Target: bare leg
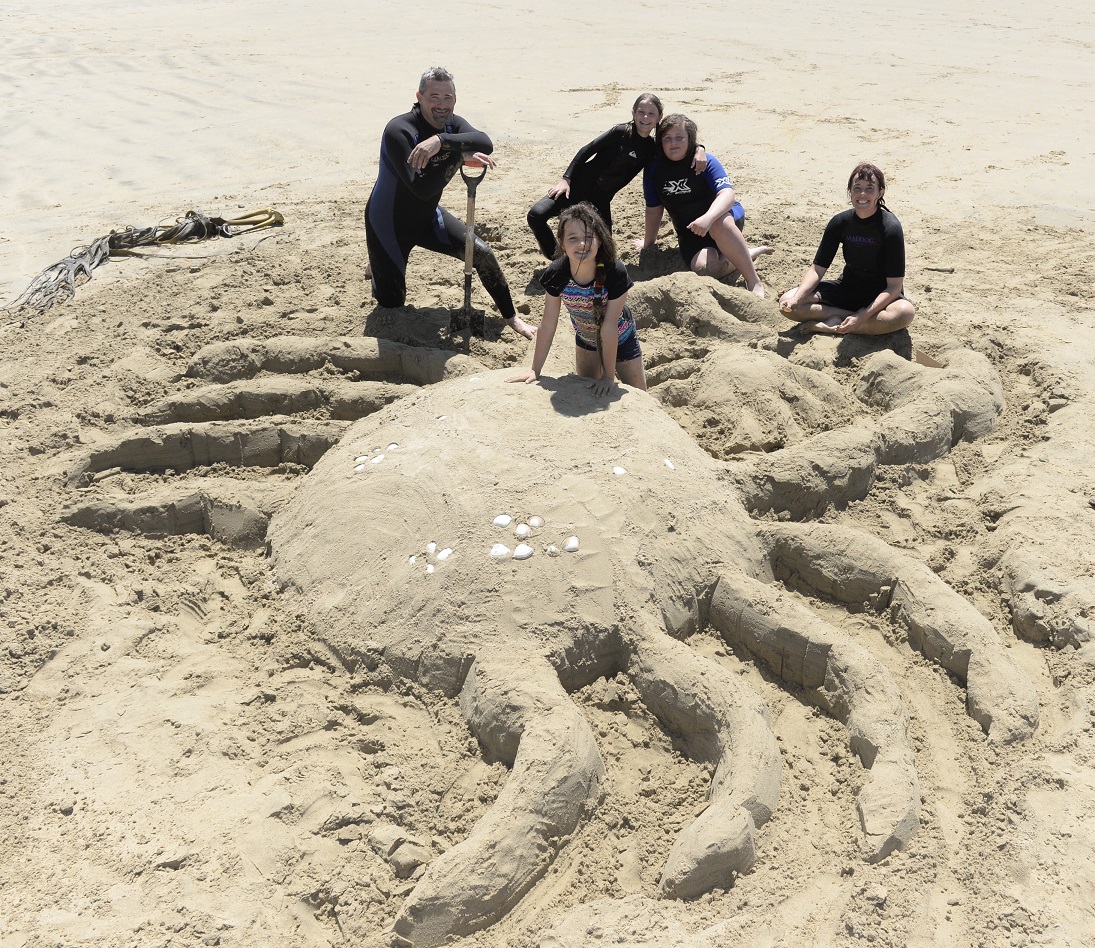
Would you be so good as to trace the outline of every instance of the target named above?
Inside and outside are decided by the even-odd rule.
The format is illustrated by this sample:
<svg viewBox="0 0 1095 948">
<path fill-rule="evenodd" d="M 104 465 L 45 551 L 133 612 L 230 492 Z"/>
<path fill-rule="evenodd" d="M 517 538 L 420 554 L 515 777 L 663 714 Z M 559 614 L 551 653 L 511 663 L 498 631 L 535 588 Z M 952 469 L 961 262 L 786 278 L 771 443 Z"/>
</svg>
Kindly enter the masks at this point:
<svg viewBox="0 0 1095 948">
<path fill-rule="evenodd" d="M 617 362 L 616 373 L 621 382 L 635 388 L 645 391 L 647 390 L 647 382 L 642 358 L 636 358 L 622 362 Z"/>
<path fill-rule="evenodd" d="M 647 383 L 643 363 L 641 358 L 616 363 L 616 374 L 620 381 L 626 385 L 646 391 Z M 598 353 L 589 351 L 576 346 L 576 369 L 578 374 L 583 377 L 597 380 L 603 376 L 603 370 Z"/>
<path fill-rule="evenodd" d="M 781 307 L 781 312 L 790 319 L 799 321 L 802 332 L 811 333 L 845 334 L 839 331 L 839 327 L 847 317 L 854 314 L 850 311 L 821 303 L 815 293 L 811 300 L 789 308 Z M 906 327 L 914 320 L 915 309 L 908 299 L 898 299 L 872 318 L 856 327 L 853 334 L 876 335 L 891 333 Z"/>
<path fill-rule="evenodd" d="M 730 215 L 727 215 L 712 225 L 709 234 L 715 241 L 721 255 L 727 259 L 733 268 L 740 272 L 749 290 L 764 299 L 765 291 L 754 265 L 754 254 Z M 758 255 L 767 248 L 762 248 Z"/>
</svg>

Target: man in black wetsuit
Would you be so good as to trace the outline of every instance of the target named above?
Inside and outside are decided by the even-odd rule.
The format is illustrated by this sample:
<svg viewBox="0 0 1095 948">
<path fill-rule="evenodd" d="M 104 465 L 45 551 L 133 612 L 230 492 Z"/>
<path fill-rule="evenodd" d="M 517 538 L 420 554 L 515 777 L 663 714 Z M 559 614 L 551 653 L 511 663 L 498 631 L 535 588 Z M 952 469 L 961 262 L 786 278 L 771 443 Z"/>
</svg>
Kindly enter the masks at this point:
<svg viewBox="0 0 1095 948">
<path fill-rule="evenodd" d="M 438 205 L 444 189 L 466 159 L 494 168 L 492 140 L 453 112 L 457 95 L 452 74 L 438 66 L 423 72 L 412 111 L 394 118 L 386 125 L 381 144 L 379 173 L 365 211 L 366 234 L 373 294 L 380 306 L 401 307 L 406 301 L 406 267 L 411 248 L 418 246 L 463 260 L 467 226 Z M 535 332 L 517 316 L 509 286 L 490 247 L 478 236 L 474 241 L 474 269 L 509 326 L 528 339 Z"/>
</svg>

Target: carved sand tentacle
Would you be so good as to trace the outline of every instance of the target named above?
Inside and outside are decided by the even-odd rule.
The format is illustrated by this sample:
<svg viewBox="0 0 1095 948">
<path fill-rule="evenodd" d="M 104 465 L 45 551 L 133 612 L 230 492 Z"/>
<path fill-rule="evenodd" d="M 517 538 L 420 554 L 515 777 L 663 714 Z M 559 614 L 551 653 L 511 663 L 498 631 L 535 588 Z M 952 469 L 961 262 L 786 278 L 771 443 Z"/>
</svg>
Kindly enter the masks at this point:
<svg viewBox="0 0 1095 948">
<path fill-rule="evenodd" d="M 637 283 L 629 294 L 629 304 L 641 329 L 651 328 L 661 322 L 668 322 L 697 336 L 744 342 L 759 341 L 771 335 L 771 329 L 765 324 L 773 321 L 771 308 L 753 294 L 743 289 L 728 287 L 690 272 L 672 274 Z"/>
<path fill-rule="evenodd" d="M 677 898 L 694 898 L 716 887 L 730 887 L 735 875 L 751 870 L 755 856 L 755 829 L 769 820 L 780 792 L 781 759 L 765 704 L 739 677 L 727 674 L 718 666 L 699 657 L 687 646 L 659 632 L 635 640 L 626 670 L 646 706 L 669 728 L 687 739 L 692 757 L 715 765 L 708 808 L 678 836 L 663 871 L 658 889 L 665 895 Z"/>
<path fill-rule="evenodd" d="M 887 411 L 877 424 L 882 443 L 879 461 L 884 464 L 921 463 L 941 457 L 961 440 L 975 441 L 991 433 L 1005 406 L 1000 376 L 985 357 L 969 350 L 959 349 L 947 354 L 947 364 L 941 369 L 933 369 L 906 360 L 887 350 L 877 352 L 864 361 L 857 393 L 862 400 Z"/>
<path fill-rule="evenodd" d="M 850 747 L 871 775 L 858 797 L 857 808 L 863 835 L 860 846 L 867 860 L 877 862 L 905 844 L 919 829 L 920 793 L 914 755 L 907 742 L 907 717 L 898 688 L 885 668 L 874 658 L 803 605 L 770 586 L 741 574 L 720 577 L 710 601 L 710 622 L 734 648 L 744 649 L 766 663 L 782 680 L 807 689 L 809 698 L 848 726 Z"/>
<path fill-rule="evenodd" d="M 314 380 L 277 377 L 220 384 L 169 396 L 145 407 L 137 413 L 136 420 L 143 424 L 159 424 L 237 419 L 253 419 L 273 415 L 286 415 L 325 411 L 333 419 L 354 420 L 367 415 L 417 389 L 417 385 L 376 382 L 318 382 Z"/>
<path fill-rule="evenodd" d="M 284 422 L 175 424 L 128 432 L 98 445 L 78 460 L 68 472 L 69 486 L 80 486 L 86 475 L 115 468 L 136 472 L 172 470 L 178 472 L 205 465 L 224 463 L 242 467 L 272 467 L 284 463 L 297 463 L 310 468 L 340 439 L 348 424 L 342 422 Z"/>
<path fill-rule="evenodd" d="M 995 741 L 1007 742 L 1029 738 L 1037 728 L 1039 717 L 1038 697 L 1034 685 L 1008 654 L 991 624 L 978 611 L 919 561 L 866 534 L 844 528 L 818 525 L 774 524 L 762 529 L 760 535 L 768 541 L 774 574 L 791 585 L 806 586 L 842 603 L 889 608 L 895 620 L 906 629 L 910 644 L 966 682 L 968 712 Z"/>
<path fill-rule="evenodd" d="M 263 340 L 245 339 L 213 344 L 198 351 L 188 364 L 187 375 L 220 383 L 252 378 L 263 372 L 292 374 L 318 370 L 328 366 L 346 373 L 357 373 L 358 377 L 394 381 L 402 378 L 421 386 L 483 370 L 482 364 L 470 357 L 448 351 L 417 347 L 371 337 L 346 337 L 324 338 L 281 336 Z"/>
<path fill-rule="evenodd" d="M 1095 534 L 1095 474 L 1092 470 L 1090 436 L 1086 436 L 1095 402 L 1070 404 L 1050 416 L 1049 439 L 988 474 L 975 487 L 976 503 L 991 527 L 985 550 L 996 562 L 998 588 L 1011 609 L 1013 629 L 1025 640 L 1081 649 L 1095 637 L 1095 551 L 1089 539 Z"/>
<path fill-rule="evenodd" d="M 958 441 L 981 438 L 992 430 L 1004 406 L 999 376 L 983 357 L 963 349 L 953 354 L 947 368 L 931 369 L 908 361 L 885 349 L 865 358 L 859 393 L 862 400 L 888 411 L 873 422 L 828 431 L 763 456 L 734 472 L 747 507 L 755 513 L 786 512 L 795 520 L 817 516 L 832 504 L 841 505 L 865 497 L 873 486 L 877 467 L 884 464 L 926 463 L 945 455 Z"/>
<path fill-rule="evenodd" d="M 60 519 L 69 524 L 103 532 L 123 530 L 156 535 L 203 534 L 237 547 L 254 548 L 263 546 L 270 517 L 288 501 L 295 488 L 289 485 L 260 484 L 249 482 L 234 483 L 226 479 L 196 485 L 192 483 L 144 494 L 137 497 L 100 498 L 70 503 L 62 511 Z"/>
<path fill-rule="evenodd" d="M 402 908 L 393 929 L 412 946 L 435 946 L 486 927 L 506 913 L 549 868 L 558 851 L 586 813 L 598 802 L 604 769 L 591 728 L 560 685 L 554 669 L 543 659 L 498 654 L 476 659 L 460 693 L 460 706 L 470 726 L 487 750 L 513 765 L 512 773 L 498 799 L 468 837 L 432 863 Z"/>
</svg>

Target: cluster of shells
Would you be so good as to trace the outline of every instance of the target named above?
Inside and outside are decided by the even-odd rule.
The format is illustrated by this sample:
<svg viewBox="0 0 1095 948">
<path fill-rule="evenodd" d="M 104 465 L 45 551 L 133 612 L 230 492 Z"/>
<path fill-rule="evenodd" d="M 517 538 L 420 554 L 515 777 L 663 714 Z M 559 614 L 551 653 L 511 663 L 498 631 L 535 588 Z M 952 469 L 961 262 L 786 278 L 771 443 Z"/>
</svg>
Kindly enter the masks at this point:
<svg viewBox="0 0 1095 948">
<path fill-rule="evenodd" d="M 545 526 L 545 520 L 536 514 L 528 518 L 527 522 L 518 522 L 513 528 L 513 536 L 519 541 L 513 551 L 504 543 L 495 543 L 490 550 L 490 556 L 497 559 L 509 557 L 520 560 L 529 559 L 535 551 L 527 541 L 533 537 L 533 531 L 541 529 Z M 500 528 L 509 528 L 515 519 L 503 512 L 493 519 L 492 524 Z M 564 540 L 563 551 L 571 553 L 577 552 L 579 548 L 579 538 L 573 535 Z M 544 551 L 549 555 L 559 555 L 560 549 L 553 544 L 549 544 Z"/>
<path fill-rule="evenodd" d="M 369 464 L 377 464 L 384 460 L 386 454 L 397 450 L 399 446 L 397 443 L 389 443 L 386 449 L 379 447 L 373 449 L 370 454 L 357 456 L 354 460 L 354 472 L 361 473 L 367 470 Z"/>
</svg>

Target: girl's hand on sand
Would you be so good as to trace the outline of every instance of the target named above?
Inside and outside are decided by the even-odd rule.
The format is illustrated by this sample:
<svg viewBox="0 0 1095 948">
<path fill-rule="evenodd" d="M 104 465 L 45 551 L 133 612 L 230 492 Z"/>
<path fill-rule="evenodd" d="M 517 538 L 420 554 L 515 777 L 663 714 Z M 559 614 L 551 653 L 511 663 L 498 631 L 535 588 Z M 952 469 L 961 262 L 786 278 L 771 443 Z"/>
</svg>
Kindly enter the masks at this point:
<svg viewBox="0 0 1095 948">
<path fill-rule="evenodd" d="M 647 244 L 644 239 L 638 238 L 632 240 L 632 246 L 636 249 L 640 251 L 647 249 L 650 245 Z"/>
<path fill-rule="evenodd" d="M 553 199 L 557 199 L 561 197 L 569 198 L 570 194 L 570 182 L 563 178 L 558 183 L 548 190 L 547 195 Z"/>
<path fill-rule="evenodd" d="M 508 378 L 506 383 L 514 383 L 523 382 L 527 384 L 531 384 L 537 381 L 539 377 L 538 373 L 530 369 L 526 373 Z"/>
</svg>

